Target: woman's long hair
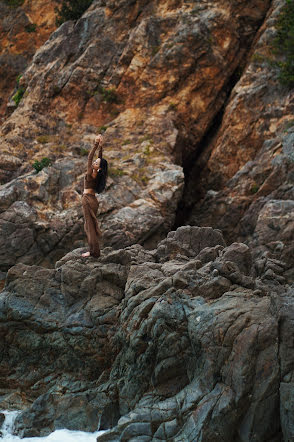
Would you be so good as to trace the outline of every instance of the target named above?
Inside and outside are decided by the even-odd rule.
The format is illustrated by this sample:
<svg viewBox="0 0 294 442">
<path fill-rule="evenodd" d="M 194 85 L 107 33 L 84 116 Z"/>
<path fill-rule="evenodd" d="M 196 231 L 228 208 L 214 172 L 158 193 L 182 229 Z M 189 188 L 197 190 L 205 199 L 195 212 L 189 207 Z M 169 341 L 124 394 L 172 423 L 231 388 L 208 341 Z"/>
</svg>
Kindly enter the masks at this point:
<svg viewBox="0 0 294 442">
<path fill-rule="evenodd" d="M 95 184 L 95 192 L 98 193 L 102 193 L 104 190 L 106 186 L 108 171 L 108 164 L 106 160 L 102 158 L 101 160 L 100 167 L 101 170 L 98 172 Z"/>
</svg>

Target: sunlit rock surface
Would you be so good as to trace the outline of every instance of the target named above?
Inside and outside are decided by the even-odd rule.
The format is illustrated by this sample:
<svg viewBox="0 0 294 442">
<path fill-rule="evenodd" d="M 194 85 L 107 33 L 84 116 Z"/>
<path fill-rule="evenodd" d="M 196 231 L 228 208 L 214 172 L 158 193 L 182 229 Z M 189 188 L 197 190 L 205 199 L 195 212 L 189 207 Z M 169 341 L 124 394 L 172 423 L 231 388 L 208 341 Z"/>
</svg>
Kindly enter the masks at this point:
<svg viewBox="0 0 294 442">
<path fill-rule="evenodd" d="M 191 224 L 213 226 L 221 229 L 227 240 L 242 240 L 264 253 L 266 251 L 275 252 L 276 258 L 286 260 L 293 268 L 294 258 L 293 239 L 294 225 L 293 218 L 294 180 L 294 164 L 293 91 L 278 82 L 278 72 L 271 62 L 273 55 L 271 47 L 276 32 L 275 27 L 283 2 L 274 1 L 265 22 L 259 32 L 258 38 L 253 48 L 250 59 L 239 81 L 233 90 L 225 110 L 221 126 L 210 146 L 203 154 L 194 170 L 195 180 L 191 179 L 190 190 L 186 189 L 186 200 L 193 201 L 193 193 L 198 203 L 190 205 L 191 213 L 187 222 Z M 203 169 L 197 176 L 197 167 L 205 162 Z"/>
<path fill-rule="evenodd" d="M 0 191 L 11 194 L 10 205 L 22 200 L 32 207 L 35 219 L 21 221 L 24 228 L 17 226 L 16 242 L 12 240 L 15 230 L 13 214 L 14 205 L 6 215 L 7 206 L 2 214 L 3 252 L 1 267 L 4 271 L 16 262 L 50 265 L 74 247 L 82 246 L 82 223 L 78 197 L 83 170 L 82 164 L 97 132 L 105 130 L 105 155 L 110 165 L 110 189 L 100 201 L 100 218 L 105 234 L 105 244 L 118 247 L 140 242 L 152 247 L 172 228 L 183 188 L 183 175 L 179 168 L 184 164 L 192 165 L 202 140 L 225 102 L 232 83 L 270 6 L 270 1 L 248 1 L 245 8 L 239 1 L 202 2 L 171 1 L 159 2 L 140 1 L 130 4 L 123 0 L 114 2 L 95 1 L 77 22 L 68 21 L 57 29 L 37 51 L 31 63 L 23 73 L 19 85 L 25 92 L 17 108 L 2 124 L 0 166 L 1 183 L 9 182 Z M 41 172 L 41 177 L 30 177 L 33 162 L 47 156 L 52 162 L 51 171 Z M 17 196 L 13 189 L 16 184 L 12 179 L 17 179 L 17 186 L 26 189 L 28 178 L 40 201 L 31 203 L 30 196 Z M 27 228 L 31 233 L 20 233 Z"/>
<path fill-rule="evenodd" d="M 54 8 L 58 4 L 53 1 L 39 0 L 30 1 L 26 0 L 21 5 L 17 6 L 17 2 L 11 2 L 3 0 L 0 3 L 0 64 L 1 68 L 0 75 L 0 121 L 3 121 L 16 107 L 16 103 L 12 98 L 17 91 L 17 78 L 21 76 L 31 61 L 37 49 L 47 40 L 50 34 L 56 29 Z M 0 169 L 2 168 L 0 159 Z M 0 176 L 2 178 L 2 170 Z"/>
</svg>

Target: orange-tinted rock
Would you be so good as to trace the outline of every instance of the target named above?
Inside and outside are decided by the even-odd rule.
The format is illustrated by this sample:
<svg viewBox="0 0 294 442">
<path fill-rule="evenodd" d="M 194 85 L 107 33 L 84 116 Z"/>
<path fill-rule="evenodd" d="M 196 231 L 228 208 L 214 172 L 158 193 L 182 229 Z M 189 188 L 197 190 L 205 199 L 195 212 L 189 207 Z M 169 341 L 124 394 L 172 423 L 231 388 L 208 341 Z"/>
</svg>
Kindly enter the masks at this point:
<svg viewBox="0 0 294 442">
<path fill-rule="evenodd" d="M 1 63 L 0 84 L 0 119 L 4 120 L 4 116 L 7 111 L 7 101 L 16 90 L 16 78 L 23 73 L 32 59 L 37 49 L 45 42 L 56 27 L 55 22 L 54 1 L 38 0 L 25 0 L 24 4 L 18 7 L 7 6 L 4 1 L 0 3 L 0 59 Z M 11 106 L 15 105 L 13 100 Z"/>
<path fill-rule="evenodd" d="M 195 204 L 188 222 L 217 227 L 223 230 L 228 240 L 245 239 L 261 249 L 276 253 L 278 257 L 284 256 L 289 265 L 293 260 L 293 225 L 290 221 L 292 208 L 286 202 L 294 199 L 293 186 L 294 160 L 293 153 L 294 140 L 293 125 L 293 92 L 279 83 L 276 70 L 269 61 L 273 56 L 271 46 L 275 33 L 275 25 L 282 3 L 277 0 L 264 24 L 252 52 L 250 60 L 240 80 L 233 90 L 224 114 L 221 126 L 209 148 L 210 156 L 205 152 L 199 162 L 203 164 L 205 155 L 209 159 L 198 177 L 200 200 Z M 266 221 L 268 210 L 275 212 L 268 217 L 276 217 L 276 222 Z M 274 237 L 276 244 L 272 244 Z"/>
</svg>

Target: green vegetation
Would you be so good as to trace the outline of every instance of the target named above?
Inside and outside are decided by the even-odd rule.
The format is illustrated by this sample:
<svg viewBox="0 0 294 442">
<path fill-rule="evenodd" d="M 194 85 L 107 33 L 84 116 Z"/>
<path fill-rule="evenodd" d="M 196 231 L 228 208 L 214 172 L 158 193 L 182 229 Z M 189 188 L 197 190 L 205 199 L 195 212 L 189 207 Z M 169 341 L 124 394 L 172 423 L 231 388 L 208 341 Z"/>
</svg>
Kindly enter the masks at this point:
<svg viewBox="0 0 294 442">
<path fill-rule="evenodd" d="M 284 127 L 284 131 L 287 132 L 294 127 L 294 119 L 290 119 L 292 120 L 288 120 L 287 123 L 286 121 Z"/>
<path fill-rule="evenodd" d="M 49 158 L 45 157 L 40 161 L 36 160 L 32 165 L 34 169 L 35 169 L 37 173 L 41 171 L 44 167 L 49 167 L 47 166 L 51 165 L 51 160 Z"/>
<path fill-rule="evenodd" d="M 20 73 L 16 79 L 17 86 L 19 87 L 19 82 L 22 77 L 22 73 L 21 75 Z"/>
<path fill-rule="evenodd" d="M 19 74 L 17 78 L 16 77 L 17 90 L 12 99 L 15 103 L 17 107 L 18 106 L 26 91 L 26 88 L 22 86 L 19 85 L 21 77 L 22 79 L 22 74 Z"/>
<path fill-rule="evenodd" d="M 88 154 L 88 150 L 82 147 L 81 147 L 78 153 L 79 153 L 80 156 L 87 156 Z"/>
<path fill-rule="evenodd" d="M 99 133 L 103 133 L 107 130 L 107 126 L 100 126 L 99 128 L 98 126 L 98 131 Z"/>
<path fill-rule="evenodd" d="M 169 49 L 173 47 L 174 47 L 175 43 L 166 43 L 165 48 Z"/>
<path fill-rule="evenodd" d="M 21 6 L 24 2 L 24 0 L 4 0 L 4 4 L 5 2 L 8 6 L 15 7 Z"/>
<path fill-rule="evenodd" d="M 119 104 L 120 101 L 116 92 L 114 88 L 107 89 L 103 87 L 100 86 L 98 90 L 98 92 L 100 92 L 102 96 L 104 101 L 108 103 L 112 103 Z"/>
<path fill-rule="evenodd" d="M 153 46 L 152 49 L 152 56 L 155 56 L 158 52 L 160 50 L 160 46 Z"/>
<path fill-rule="evenodd" d="M 44 144 L 46 144 L 50 142 L 51 140 L 51 139 L 50 135 L 40 135 L 42 136 L 38 136 L 36 139 L 39 143 Z"/>
<path fill-rule="evenodd" d="M 146 134 L 146 135 L 138 140 L 140 142 L 138 143 L 143 143 L 145 141 L 149 141 L 150 144 L 153 144 L 153 140 L 152 135 L 148 134 Z"/>
<path fill-rule="evenodd" d="M 132 178 L 140 185 L 142 185 L 146 186 L 148 183 L 149 179 L 146 174 L 146 171 L 144 167 L 142 167 L 138 169 L 138 173 L 136 173 L 132 174 Z"/>
<path fill-rule="evenodd" d="M 54 97 L 60 93 L 61 91 L 61 87 L 57 85 L 54 85 L 52 89 L 52 97 Z"/>
<path fill-rule="evenodd" d="M 87 91 L 87 95 L 90 97 L 99 94 L 101 95 L 104 102 L 109 103 L 120 104 L 122 101 L 119 97 L 115 89 L 116 88 L 108 88 L 110 89 L 105 88 L 99 84 L 95 87 L 95 89 L 91 91 Z"/>
<path fill-rule="evenodd" d="M 35 23 L 31 23 L 25 26 L 25 28 L 26 32 L 31 33 L 36 32 L 37 25 Z"/>
<path fill-rule="evenodd" d="M 117 109 L 114 109 L 110 111 L 110 115 L 114 118 L 117 117 L 120 113 L 121 112 Z"/>
<path fill-rule="evenodd" d="M 171 111 L 175 111 L 177 110 L 177 106 L 176 103 L 172 102 L 171 102 L 168 107 L 168 110 Z"/>
<path fill-rule="evenodd" d="M 131 143 L 131 140 L 130 139 L 126 139 L 125 140 L 124 139 L 122 143 L 123 147 L 125 145 L 127 145 Z"/>
<path fill-rule="evenodd" d="M 123 170 L 117 168 L 111 167 L 110 168 L 109 166 L 108 171 L 109 176 L 114 177 L 122 176 L 126 174 L 125 173 Z"/>
<path fill-rule="evenodd" d="M 259 185 L 256 183 L 252 184 L 252 185 L 250 189 L 250 192 L 253 194 L 257 193 L 259 189 Z"/>
<path fill-rule="evenodd" d="M 58 0 L 62 3 L 60 8 L 54 8 L 57 15 L 56 24 L 59 26 L 66 21 L 71 20 L 78 20 L 89 7 L 92 3 L 93 0 Z"/>
<path fill-rule="evenodd" d="M 56 154 L 60 154 L 67 150 L 67 146 L 63 144 L 58 144 L 51 146 L 51 147 L 50 151 L 54 152 Z"/>
<path fill-rule="evenodd" d="M 281 83 L 291 88 L 294 87 L 294 0 L 286 0 L 286 4 L 281 13 L 276 26 L 277 31 L 277 35 L 273 43 L 273 49 L 274 53 L 282 58 L 282 60 L 275 63 L 279 69 L 279 79 Z"/>
<path fill-rule="evenodd" d="M 151 154 L 150 145 L 147 145 L 144 150 L 143 152 L 146 156 L 150 156 Z"/>
<path fill-rule="evenodd" d="M 18 106 L 20 102 L 23 97 L 25 92 L 25 88 L 21 86 L 20 86 L 15 94 L 12 98 L 16 105 L 17 106 Z"/>
<path fill-rule="evenodd" d="M 269 61 L 268 57 L 267 57 L 264 55 L 257 52 L 253 54 L 251 60 L 252 61 L 256 63 L 260 63 L 267 62 Z"/>
</svg>

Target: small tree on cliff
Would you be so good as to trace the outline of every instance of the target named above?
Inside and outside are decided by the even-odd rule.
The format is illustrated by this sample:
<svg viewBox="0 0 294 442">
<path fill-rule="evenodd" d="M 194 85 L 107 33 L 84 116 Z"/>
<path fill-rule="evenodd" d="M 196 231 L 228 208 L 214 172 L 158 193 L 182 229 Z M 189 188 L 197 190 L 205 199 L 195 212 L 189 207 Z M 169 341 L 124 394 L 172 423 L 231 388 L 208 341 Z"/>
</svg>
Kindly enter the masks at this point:
<svg viewBox="0 0 294 442">
<path fill-rule="evenodd" d="M 280 72 L 279 76 L 281 83 L 282 83 L 290 87 L 294 87 L 294 0 L 286 0 L 286 4 L 281 13 L 276 26 L 277 30 L 277 35 L 274 41 L 274 50 L 276 54 L 282 57 L 282 60 L 277 62 Z"/>
<path fill-rule="evenodd" d="M 60 8 L 56 8 L 55 11 L 57 15 L 56 22 L 58 26 L 65 22 L 65 21 L 72 20 L 76 20 L 80 18 L 85 11 L 86 11 L 93 1 L 94 0 L 60 0 L 61 6 Z"/>
</svg>

